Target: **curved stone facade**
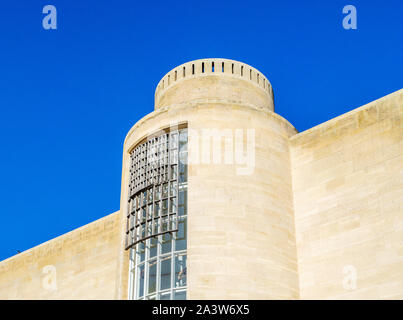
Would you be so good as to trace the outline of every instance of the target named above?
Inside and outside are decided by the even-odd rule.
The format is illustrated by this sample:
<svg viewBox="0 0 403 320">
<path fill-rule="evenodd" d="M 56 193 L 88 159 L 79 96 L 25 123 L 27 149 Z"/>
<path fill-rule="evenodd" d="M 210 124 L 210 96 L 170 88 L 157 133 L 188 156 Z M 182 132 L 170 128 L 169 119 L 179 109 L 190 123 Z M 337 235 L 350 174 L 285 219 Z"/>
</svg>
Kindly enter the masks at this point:
<svg viewBox="0 0 403 320">
<path fill-rule="evenodd" d="M 124 151 L 121 211 L 125 213 L 127 201 L 128 154 L 138 143 L 159 130 L 172 126 L 186 124 L 189 131 L 188 224 L 188 299 L 293 299 L 298 298 L 298 281 L 293 216 L 288 138 L 297 132 L 287 121 L 273 112 L 272 90 L 270 84 L 262 74 L 246 65 L 230 60 L 206 59 L 187 63 L 176 68 L 162 79 L 157 89 L 155 111 L 135 124 L 126 137 Z M 253 164 L 246 170 L 246 163 L 236 160 L 237 144 L 243 151 L 253 153 Z M 194 65 L 195 74 L 172 83 L 169 79 L 176 70 L 192 70 Z M 225 161 L 228 152 L 226 142 L 231 140 L 233 149 L 232 164 Z M 208 72 L 213 62 L 221 68 L 224 61 L 224 72 Z M 247 74 L 251 69 L 252 80 L 242 78 L 239 72 L 241 65 Z M 213 153 L 219 144 L 222 149 L 218 160 Z M 126 273 L 128 269 L 125 257 L 122 272 Z M 209 149 L 203 149 L 205 141 L 210 141 Z M 200 75 L 203 62 L 206 75 Z M 248 149 L 247 143 L 253 143 L 253 149 Z M 222 135 L 220 142 L 214 139 Z M 232 74 L 232 64 L 236 73 Z M 206 151 L 211 153 L 206 159 Z M 237 134 L 242 136 L 237 141 Z"/>
</svg>

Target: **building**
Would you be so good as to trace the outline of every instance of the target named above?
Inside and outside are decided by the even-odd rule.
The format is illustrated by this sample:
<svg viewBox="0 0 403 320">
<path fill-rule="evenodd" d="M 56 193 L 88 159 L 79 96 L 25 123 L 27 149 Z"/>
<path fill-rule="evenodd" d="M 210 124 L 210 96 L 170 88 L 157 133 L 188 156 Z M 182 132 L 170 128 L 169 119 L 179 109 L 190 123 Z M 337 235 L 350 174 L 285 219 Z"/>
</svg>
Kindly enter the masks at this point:
<svg viewBox="0 0 403 320">
<path fill-rule="evenodd" d="M 103 218 L 8 259 L 0 263 L 0 299 L 6 299 L 239 299 L 403 299 L 403 89 L 300 133 L 285 119 L 274 112 L 273 88 L 263 74 L 246 64 L 226 59 L 203 59 L 186 63 L 170 71 L 158 84 L 155 95 L 155 111 L 138 121 L 128 133 L 124 143 L 120 210 Z"/>
</svg>

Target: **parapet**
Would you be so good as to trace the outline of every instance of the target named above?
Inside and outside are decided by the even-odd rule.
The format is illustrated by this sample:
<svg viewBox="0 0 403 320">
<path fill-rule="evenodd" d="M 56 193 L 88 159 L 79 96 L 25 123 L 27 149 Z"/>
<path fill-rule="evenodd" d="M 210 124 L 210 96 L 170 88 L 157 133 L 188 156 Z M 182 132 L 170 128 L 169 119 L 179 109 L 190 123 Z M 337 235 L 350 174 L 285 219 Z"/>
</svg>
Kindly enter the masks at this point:
<svg viewBox="0 0 403 320">
<path fill-rule="evenodd" d="M 263 74 L 254 68 L 244 63 L 226 59 L 213 58 L 211 59 L 201 59 L 185 63 L 173 69 L 164 76 L 158 84 L 155 93 L 155 110 L 165 107 L 171 107 L 178 104 L 203 102 L 212 102 L 242 104 L 251 105 L 256 108 L 274 111 L 273 90 L 271 84 Z"/>
</svg>

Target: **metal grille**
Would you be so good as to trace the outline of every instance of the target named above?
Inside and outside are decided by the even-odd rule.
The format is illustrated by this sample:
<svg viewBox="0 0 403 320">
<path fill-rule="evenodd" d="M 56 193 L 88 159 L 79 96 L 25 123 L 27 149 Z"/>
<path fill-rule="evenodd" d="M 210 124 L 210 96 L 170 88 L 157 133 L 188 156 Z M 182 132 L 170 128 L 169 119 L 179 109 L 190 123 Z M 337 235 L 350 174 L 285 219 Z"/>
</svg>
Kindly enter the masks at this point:
<svg viewBox="0 0 403 320">
<path fill-rule="evenodd" d="M 136 147 L 130 154 L 131 163 L 130 166 L 129 199 L 127 216 L 126 239 L 126 250 L 139 242 L 158 235 L 173 232 L 178 230 L 178 195 L 179 184 L 187 181 L 187 169 L 187 159 L 182 159 L 186 152 L 180 152 L 180 146 L 187 144 L 187 140 L 186 129 L 181 129 L 163 133 L 157 136 L 151 138 Z M 186 141 L 180 141 L 185 137 Z"/>
</svg>

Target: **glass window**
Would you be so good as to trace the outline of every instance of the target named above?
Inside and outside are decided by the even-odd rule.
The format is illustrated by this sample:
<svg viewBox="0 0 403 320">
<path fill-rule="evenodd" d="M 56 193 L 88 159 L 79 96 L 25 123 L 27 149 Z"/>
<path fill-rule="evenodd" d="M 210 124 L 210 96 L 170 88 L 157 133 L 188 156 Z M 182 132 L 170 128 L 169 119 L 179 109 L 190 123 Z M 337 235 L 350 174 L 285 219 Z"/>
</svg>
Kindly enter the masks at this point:
<svg viewBox="0 0 403 320">
<path fill-rule="evenodd" d="M 178 162 L 178 154 L 177 150 L 171 150 L 170 155 L 170 163 L 175 164 Z"/>
<path fill-rule="evenodd" d="M 166 200 L 162 200 L 162 215 L 166 215 L 168 212 L 168 199 L 164 199 Z"/>
<path fill-rule="evenodd" d="M 156 200 L 160 200 L 160 186 L 157 186 L 155 189 L 155 196 Z"/>
<path fill-rule="evenodd" d="M 154 219 L 154 226 L 153 224 L 154 228 L 154 232 L 152 233 L 157 234 L 159 233 L 160 222 L 159 220 L 161 219 Z"/>
<path fill-rule="evenodd" d="M 179 191 L 179 199 L 178 210 L 178 214 L 179 216 L 183 216 L 187 214 L 187 190 L 185 189 L 183 189 Z"/>
<path fill-rule="evenodd" d="M 172 248 L 172 235 L 169 233 L 162 235 L 162 247 L 161 254 L 165 254 L 166 253 L 171 252 Z"/>
<path fill-rule="evenodd" d="M 148 202 L 151 203 L 152 203 L 153 199 L 153 189 L 151 188 L 148 192 Z"/>
<path fill-rule="evenodd" d="M 163 186 L 162 193 L 162 197 L 165 198 L 168 196 L 168 183 L 164 183 Z"/>
<path fill-rule="evenodd" d="M 139 282 L 138 280 L 139 288 L 138 286 L 139 294 L 138 292 L 139 297 L 142 297 L 144 294 L 144 284 L 145 276 L 144 272 L 145 268 L 144 264 L 143 264 L 138 267 L 138 272 L 137 272 L 139 279 L 138 278 Z"/>
<path fill-rule="evenodd" d="M 175 294 L 175 300 L 186 300 L 186 291 L 176 291 Z"/>
<path fill-rule="evenodd" d="M 177 188 L 176 181 L 172 181 L 170 184 L 170 196 L 175 196 L 177 191 Z"/>
<path fill-rule="evenodd" d="M 186 274 L 187 270 L 186 265 L 186 255 L 182 254 L 183 255 L 177 255 L 175 258 L 175 287 L 181 287 L 186 286 L 186 281 L 187 279 Z"/>
<path fill-rule="evenodd" d="M 142 204 L 143 206 L 146 205 L 146 196 L 147 192 L 145 190 L 142 194 Z"/>
<path fill-rule="evenodd" d="M 154 210 L 154 214 L 155 218 L 159 217 L 160 215 L 160 201 L 156 202 L 155 203 Z"/>
<path fill-rule="evenodd" d="M 182 152 L 187 152 L 187 144 L 188 140 L 187 133 L 186 131 L 181 131 L 179 134 L 179 151 Z"/>
<path fill-rule="evenodd" d="M 156 237 L 152 237 L 150 240 L 150 258 L 152 258 L 156 256 L 157 256 L 158 241 Z"/>
<path fill-rule="evenodd" d="M 162 290 L 169 289 L 171 286 L 171 256 L 168 256 L 161 259 L 161 275 L 160 290 Z"/>
<path fill-rule="evenodd" d="M 171 134 L 171 144 L 170 148 L 172 149 L 176 149 L 178 145 L 178 133 L 175 133 Z"/>
<path fill-rule="evenodd" d="M 153 217 L 153 205 L 151 204 L 149 204 L 148 209 L 148 219 L 152 219 Z"/>
<path fill-rule="evenodd" d="M 169 213 L 175 213 L 176 211 L 176 199 L 177 198 L 174 197 L 170 198 L 170 206 Z"/>
<path fill-rule="evenodd" d="M 148 293 L 154 293 L 156 290 L 156 283 L 157 265 L 157 260 L 153 260 L 149 262 L 149 266 L 148 283 Z"/>
<path fill-rule="evenodd" d="M 146 224 L 144 223 L 143 222 L 140 226 L 140 237 L 144 239 L 146 236 Z"/>
<path fill-rule="evenodd" d="M 186 164 L 182 162 L 180 162 L 179 165 L 179 182 L 183 182 L 182 183 L 187 181 L 187 164 Z"/>
<path fill-rule="evenodd" d="M 172 180 L 176 180 L 177 178 L 177 165 L 171 165 L 171 172 L 170 179 Z"/>
<path fill-rule="evenodd" d="M 130 257 L 130 299 L 155 300 L 186 299 L 187 272 L 186 265 L 187 231 L 187 129 L 180 130 L 159 136 L 135 148 L 131 154 L 130 194 L 128 206 L 126 248 L 131 250 Z M 185 158 L 185 162 L 177 161 Z"/>
<path fill-rule="evenodd" d="M 167 293 L 162 293 L 161 296 L 160 300 L 171 300 L 171 293 L 169 292 Z"/>
<path fill-rule="evenodd" d="M 187 243 L 185 242 L 187 241 L 186 232 L 187 223 L 186 219 L 181 220 L 183 221 L 179 221 L 178 226 L 178 230 L 176 233 L 176 242 L 175 240 L 176 247 L 176 251 L 186 250 Z"/>
</svg>

